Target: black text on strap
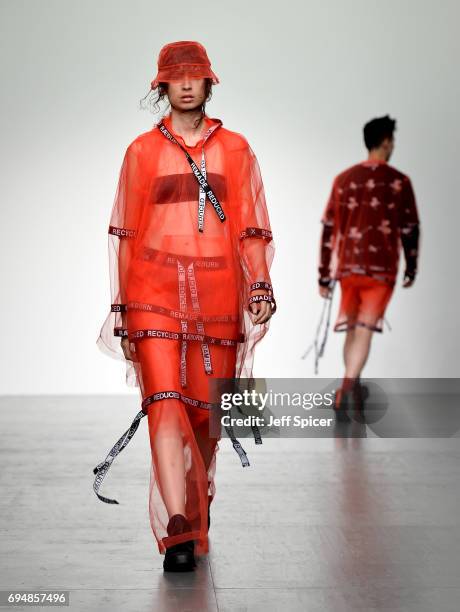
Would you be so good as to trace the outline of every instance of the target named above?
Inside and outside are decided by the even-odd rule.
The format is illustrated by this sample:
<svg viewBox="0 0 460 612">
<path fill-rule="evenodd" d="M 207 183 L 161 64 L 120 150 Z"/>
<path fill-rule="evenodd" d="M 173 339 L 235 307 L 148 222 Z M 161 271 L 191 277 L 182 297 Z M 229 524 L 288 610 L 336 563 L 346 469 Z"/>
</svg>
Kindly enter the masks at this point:
<svg viewBox="0 0 460 612">
<path fill-rule="evenodd" d="M 191 167 L 193 173 L 199 184 L 205 192 L 221 222 L 225 222 L 226 217 L 222 207 L 218 199 L 206 178 L 202 174 L 198 166 L 188 152 L 174 137 L 165 126 L 163 122 L 158 124 L 159 131 L 173 143 L 178 145 L 184 153 Z"/>
</svg>

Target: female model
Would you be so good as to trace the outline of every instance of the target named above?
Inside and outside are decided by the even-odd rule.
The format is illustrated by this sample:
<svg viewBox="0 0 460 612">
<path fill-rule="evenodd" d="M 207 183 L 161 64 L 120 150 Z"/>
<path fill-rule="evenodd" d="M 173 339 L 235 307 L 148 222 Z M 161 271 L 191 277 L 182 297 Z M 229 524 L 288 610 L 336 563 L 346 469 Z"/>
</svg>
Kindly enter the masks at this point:
<svg viewBox="0 0 460 612">
<path fill-rule="evenodd" d="M 196 42 L 182 41 L 166 45 L 160 52 L 157 76 L 150 86 L 160 98 L 167 96 L 172 110 L 150 130 L 138 136 L 126 149 L 109 227 L 109 246 L 112 306 L 99 335 L 98 346 L 112 356 L 125 358 L 127 385 L 141 387 L 143 416 L 147 414 L 152 458 L 149 506 L 151 526 L 167 571 L 188 571 L 195 566 L 194 556 L 208 552 L 209 506 L 215 495 L 214 479 L 218 438 L 209 436 L 210 379 L 251 377 L 255 345 L 267 332 L 270 318 L 276 307 L 269 272 L 275 251 L 257 159 L 244 137 L 223 127 L 221 120 L 208 117 L 204 108 L 213 84 L 219 83 L 203 46 Z M 97 490 L 114 456 L 124 447 L 138 426 L 138 419 L 105 462 L 95 467 Z M 248 461 L 238 442 L 235 446 L 244 466 Z M 98 495 L 103 501 L 116 502 Z"/>
</svg>

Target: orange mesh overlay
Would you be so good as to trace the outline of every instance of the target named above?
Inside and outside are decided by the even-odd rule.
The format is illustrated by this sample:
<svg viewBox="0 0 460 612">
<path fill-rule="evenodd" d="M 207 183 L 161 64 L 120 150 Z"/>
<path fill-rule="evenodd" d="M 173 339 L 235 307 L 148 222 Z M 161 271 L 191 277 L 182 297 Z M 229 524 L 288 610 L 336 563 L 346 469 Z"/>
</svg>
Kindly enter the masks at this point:
<svg viewBox="0 0 460 612">
<path fill-rule="evenodd" d="M 378 332 L 383 332 L 383 320 L 385 311 L 393 292 L 394 286 L 366 275 L 357 274 L 353 274 L 340 279 L 341 291 L 341 299 L 338 316 L 334 329 L 337 331 L 345 331 L 353 328 L 357 326 L 363 326 Z"/>
<path fill-rule="evenodd" d="M 111 307 L 96 343 L 107 355 L 125 361 L 127 385 L 140 387 L 143 410 L 147 412 L 151 451 L 150 522 L 161 553 L 166 547 L 190 539 L 195 539 L 197 555 L 208 551 L 207 521 L 208 501 L 215 496 L 214 478 L 218 440 L 209 437 L 210 379 L 214 377 L 251 377 L 255 347 L 268 331 L 269 323 L 253 325 L 248 308 L 250 297 L 261 293 L 252 287 L 270 287 L 264 292 L 271 295 L 270 268 L 275 251 L 258 162 L 245 137 L 223 127 L 221 121 L 207 117 L 202 139 L 193 148 L 174 132 L 170 115 L 162 122 L 205 175 L 225 214 L 224 221 L 207 197 L 201 221 L 198 217 L 203 194 L 183 150 L 165 137 L 157 126 L 139 136 L 128 146 L 123 160 L 109 227 L 109 255 L 111 290 Z M 176 513 L 185 513 L 193 532 L 169 537 L 166 529 L 169 517 Z M 126 360 L 119 341 L 127 335 L 135 352 L 135 361 Z"/>
<path fill-rule="evenodd" d="M 200 43 L 192 41 L 178 41 L 164 46 L 160 52 L 158 62 L 158 72 L 155 78 L 151 83 L 151 88 L 154 89 L 158 86 L 160 82 L 169 82 L 180 79 L 187 75 L 191 78 L 211 78 L 214 85 L 220 82 L 217 76 L 212 70 L 210 62 L 205 49 Z"/>
</svg>

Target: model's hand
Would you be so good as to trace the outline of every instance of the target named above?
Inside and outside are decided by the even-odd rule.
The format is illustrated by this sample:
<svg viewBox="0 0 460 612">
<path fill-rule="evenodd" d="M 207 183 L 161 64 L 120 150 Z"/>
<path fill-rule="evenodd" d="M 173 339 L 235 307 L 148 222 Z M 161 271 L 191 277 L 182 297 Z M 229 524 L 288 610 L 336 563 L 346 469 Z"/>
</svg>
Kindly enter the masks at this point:
<svg viewBox="0 0 460 612">
<path fill-rule="evenodd" d="M 272 307 L 270 302 L 264 301 L 254 302 L 250 304 L 250 310 L 253 316 L 251 317 L 254 324 L 261 324 L 267 321 L 271 318 L 272 314 Z M 251 296 L 258 295 L 267 295 L 267 292 L 264 290 L 256 290 L 251 292 Z"/>
<path fill-rule="evenodd" d="M 406 277 L 405 277 L 403 281 L 403 285 L 402 286 L 406 288 L 410 287 L 414 284 L 415 280 L 414 278 Z"/>
<path fill-rule="evenodd" d="M 322 298 L 329 298 L 331 295 L 331 289 L 328 287 L 319 285 L 319 292 Z"/>
<path fill-rule="evenodd" d="M 121 345 L 124 355 L 126 359 L 135 362 L 133 361 L 138 361 L 135 351 L 135 347 L 134 343 L 131 343 L 127 337 L 123 337 L 121 341 Z M 131 350 L 131 347 L 133 347 L 133 350 Z"/>
</svg>

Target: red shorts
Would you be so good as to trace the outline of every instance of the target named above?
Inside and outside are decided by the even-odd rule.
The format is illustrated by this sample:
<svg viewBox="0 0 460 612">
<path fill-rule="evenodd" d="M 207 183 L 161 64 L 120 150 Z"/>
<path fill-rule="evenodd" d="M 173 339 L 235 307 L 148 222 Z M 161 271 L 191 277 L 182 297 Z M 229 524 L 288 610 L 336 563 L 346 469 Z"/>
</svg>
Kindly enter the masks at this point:
<svg viewBox="0 0 460 612">
<path fill-rule="evenodd" d="M 360 325 L 379 332 L 383 332 L 383 320 L 385 311 L 393 292 L 394 286 L 366 275 L 360 274 L 353 274 L 340 279 L 341 291 L 341 299 L 338 316 L 333 331 L 345 331 Z"/>
</svg>

